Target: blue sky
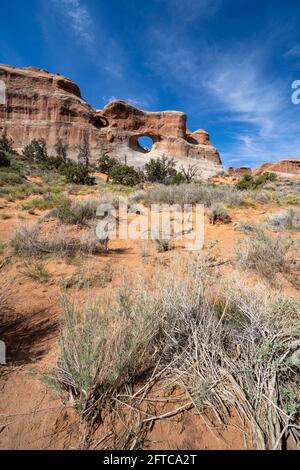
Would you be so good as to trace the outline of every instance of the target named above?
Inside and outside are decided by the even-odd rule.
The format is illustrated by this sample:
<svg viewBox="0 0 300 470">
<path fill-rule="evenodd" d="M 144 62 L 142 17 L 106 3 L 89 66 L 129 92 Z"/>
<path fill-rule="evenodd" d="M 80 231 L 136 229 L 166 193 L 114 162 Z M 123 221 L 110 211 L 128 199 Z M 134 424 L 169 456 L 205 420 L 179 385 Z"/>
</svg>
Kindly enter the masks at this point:
<svg viewBox="0 0 300 470">
<path fill-rule="evenodd" d="M 0 62 L 18 66 L 34 65 L 67 75 L 80 86 L 84 98 L 96 108 L 101 108 L 112 98 L 122 98 L 137 106 L 150 111 L 173 109 L 186 112 L 188 116 L 188 127 L 192 130 L 203 128 L 210 132 L 212 141 L 220 152 L 225 166 L 254 165 L 286 157 L 300 157 L 300 107 L 291 103 L 291 82 L 300 79 L 300 2 L 296 0 L 159 0 L 12 0 L 0 0 L 1 14 L 0 43 Z"/>
</svg>

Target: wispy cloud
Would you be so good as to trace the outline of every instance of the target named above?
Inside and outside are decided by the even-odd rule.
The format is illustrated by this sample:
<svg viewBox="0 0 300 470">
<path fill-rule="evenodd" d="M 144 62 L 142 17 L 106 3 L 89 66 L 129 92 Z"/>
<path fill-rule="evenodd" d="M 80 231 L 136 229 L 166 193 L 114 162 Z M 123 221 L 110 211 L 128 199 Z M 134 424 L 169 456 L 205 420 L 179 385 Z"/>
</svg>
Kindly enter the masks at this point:
<svg viewBox="0 0 300 470">
<path fill-rule="evenodd" d="M 222 121 L 224 127 L 218 139 L 223 142 L 221 150 L 224 161 L 250 162 L 254 165 L 261 162 L 291 156 L 300 156 L 300 129 L 297 106 L 292 106 L 290 84 L 284 77 L 274 76 L 267 67 L 270 54 L 270 44 L 262 45 L 253 40 L 243 44 L 236 41 L 221 45 L 215 42 L 208 43 L 203 39 L 195 46 L 186 34 L 184 42 L 174 36 L 164 35 L 161 30 L 155 29 L 151 36 L 157 45 L 158 55 L 150 57 L 153 69 L 171 88 L 173 93 L 180 95 L 194 115 L 207 118 L 214 123 Z M 198 125 L 206 126 L 204 121 Z"/>
<path fill-rule="evenodd" d="M 294 57 L 299 58 L 300 56 L 300 45 L 296 45 L 294 46 L 285 52 L 284 57 L 289 57 L 296 58 Z"/>
<path fill-rule="evenodd" d="M 78 41 L 86 45 L 92 44 L 94 40 L 94 37 L 92 32 L 93 28 L 93 21 L 87 6 L 80 0 L 52 0 L 61 8 L 61 12 L 69 19 L 70 25 Z"/>
</svg>

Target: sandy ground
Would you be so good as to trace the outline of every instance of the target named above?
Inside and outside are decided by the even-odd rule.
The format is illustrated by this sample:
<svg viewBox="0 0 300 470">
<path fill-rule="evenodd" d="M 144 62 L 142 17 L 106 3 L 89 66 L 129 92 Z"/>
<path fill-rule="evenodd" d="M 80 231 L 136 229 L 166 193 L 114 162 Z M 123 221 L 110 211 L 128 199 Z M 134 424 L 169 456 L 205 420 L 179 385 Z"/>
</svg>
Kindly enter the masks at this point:
<svg viewBox="0 0 300 470">
<path fill-rule="evenodd" d="M 100 272 L 109 264 L 115 274 L 113 281 L 103 287 L 96 286 L 87 290 L 74 288 L 69 289 L 70 294 L 77 296 L 78 301 L 82 301 L 89 297 L 103 296 L 117 285 L 123 267 L 131 272 L 141 269 L 151 272 L 159 262 L 168 263 L 168 259 L 181 249 L 180 242 L 176 243 L 174 251 L 158 254 L 153 243 L 148 246 L 149 256 L 142 256 L 141 242 L 123 241 L 111 241 L 108 254 L 88 256 L 82 261 L 67 262 L 62 259 L 51 259 L 46 262 L 46 267 L 50 275 L 50 279 L 45 285 L 28 279 L 22 273 L 23 260 L 15 258 L 1 271 L 1 283 L 6 286 L 9 303 L 13 307 L 3 336 L 7 346 L 8 369 L 1 369 L 0 384 L 1 395 L 0 406 L 0 449 L 67 449 L 78 448 L 83 425 L 72 408 L 64 405 L 41 381 L 41 374 L 52 368 L 56 362 L 58 350 L 58 340 L 62 311 L 60 300 L 60 281 L 82 271 L 85 275 Z M 215 422 L 212 427 L 210 423 L 211 416 L 199 415 L 192 409 L 174 417 L 157 421 L 149 430 L 144 446 L 151 449 L 246 449 L 239 419 L 233 415 L 228 426 L 224 427 Z M 263 220 L 267 214 L 281 210 L 275 206 L 258 206 L 254 208 L 239 208 L 230 210 L 232 223 L 225 225 L 210 225 L 207 213 L 205 219 L 205 251 L 209 250 L 213 245 L 213 255 L 222 261 L 221 268 L 226 275 L 233 270 L 230 260 L 236 244 L 244 235 L 236 228 L 236 223 L 242 220 L 255 221 Z M 0 200 L 0 242 L 8 241 L 16 227 L 21 223 L 35 223 L 43 213 L 38 211 L 33 215 L 21 210 L 21 202 L 11 203 Z M 173 401 L 177 391 L 169 390 L 164 403 L 159 403 L 156 412 L 163 414 L 175 408 Z M 282 284 L 280 288 L 289 294 L 298 295 L 297 291 L 290 286 Z M 104 427 L 98 429 L 95 440 L 110 429 Z M 251 279 L 256 282 L 255 275 Z"/>
</svg>

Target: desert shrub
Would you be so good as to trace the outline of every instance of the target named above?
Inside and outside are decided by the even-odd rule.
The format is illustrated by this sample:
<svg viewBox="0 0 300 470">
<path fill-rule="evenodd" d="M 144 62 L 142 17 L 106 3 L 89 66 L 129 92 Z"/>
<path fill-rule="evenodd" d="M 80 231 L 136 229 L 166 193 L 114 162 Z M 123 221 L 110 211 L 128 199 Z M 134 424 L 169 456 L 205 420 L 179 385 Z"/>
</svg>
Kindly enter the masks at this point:
<svg viewBox="0 0 300 470">
<path fill-rule="evenodd" d="M 0 149 L 0 167 L 9 167 L 11 166 L 11 162 L 8 153 Z"/>
<path fill-rule="evenodd" d="M 244 233 L 248 234 L 257 233 L 257 231 L 259 231 L 263 228 L 262 225 L 256 222 L 250 221 L 239 221 L 236 226 L 237 226 L 238 230 L 239 230 Z"/>
<path fill-rule="evenodd" d="M 272 214 L 268 219 L 268 223 L 273 230 L 278 231 L 296 231 L 300 230 L 300 209 L 289 209 L 288 211 Z"/>
<path fill-rule="evenodd" d="M 258 272 L 261 276 L 270 280 L 274 280 L 274 276 L 276 273 L 291 274 L 293 269 L 291 261 L 292 250 L 295 246 L 295 242 L 291 238 L 280 236 L 275 237 L 267 235 L 265 231 L 262 229 L 260 230 L 255 230 L 246 240 L 242 241 L 236 252 L 236 257 L 239 267 L 249 269 Z"/>
<path fill-rule="evenodd" d="M 33 139 L 31 143 L 26 146 L 23 151 L 23 155 L 25 159 L 31 160 L 35 162 L 42 162 L 46 160 L 48 158 L 47 147 L 46 143 L 44 139 Z"/>
<path fill-rule="evenodd" d="M 80 225 L 84 226 L 88 225 L 90 221 L 96 217 L 96 212 L 99 202 L 95 200 L 83 201 L 72 201 L 69 199 L 64 199 L 55 211 L 51 213 L 51 216 L 57 217 L 61 222 L 67 224 Z"/>
<path fill-rule="evenodd" d="M 257 177 L 255 177 L 250 174 L 244 174 L 241 179 L 240 179 L 236 185 L 237 189 L 242 190 L 253 190 L 263 186 L 268 182 L 270 182 L 275 181 L 277 177 L 274 173 L 270 173 L 266 172 Z"/>
<path fill-rule="evenodd" d="M 141 172 L 137 171 L 134 167 L 123 164 L 118 163 L 113 166 L 109 171 L 109 175 L 113 183 L 120 184 L 132 187 L 142 182 L 143 176 Z"/>
<path fill-rule="evenodd" d="M 245 436 L 251 446 L 261 449 L 281 448 L 286 437 L 282 430 L 292 433 L 298 416 L 299 404 L 299 393 L 297 389 L 296 369 L 291 360 L 295 339 L 300 337 L 291 323 L 287 326 L 283 315 L 278 315 L 274 294 L 266 292 L 265 286 L 247 287 L 237 277 L 217 286 L 212 285 L 212 272 L 206 257 L 189 255 L 172 259 L 171 265 L 150 277 L 146 275 L 123 282 L 110 302 L 101 306 L 90 305 L 80 311 L 68 299 L 64 298 L 65 323 L 60 340 L 60 352 L 57 367 L 48 377 L 48 382 L 57 389 L 65 400 L 71 400 L 86 419 L 100 417 L 103 409 L 107 407 L 112 408 L 126 396 L 134 395 L 125 405 L 136 408 L 153 387 L 155 380 L 172 379 L 172 383 L 182 385 L 187 392 L 188 405 L 193 404 L 200 412 L 205 408 L 211 409 L 225 425 L 232 409 L 236 409 L 242 421 L 248 422 Z M 136 394 L 132 392 L 134 385 L 143 384 L 135 388 Z M 289 410 L 289 414 L 281 413 L 282 409 Z M 289 388 L 289 392 L 284 391 L 282 387 Z"/>
<path fill-rule="evenodd" d="M 95 178 L 90 176 L 89 168 L 85 164 L 72 162 L 68 162 L 59 168 L 61 172 L 66 178 L 67 182 L 76 184 L 81 185 L 86 185 L 90 186 L 95 184 Z"/>
<path fill-rule="evenodd" d="M 54 169 L 58 170 L 62 169 L 60 168 L 67 163 L 62 157 L 56 157 L 50 156 L 52 157 L 48 157 L 42 164 L 42 167 L 48 170 L 54 170 Z"/>
<path fill-rule="evenodd" d="M 155 240 L 157 252 L 160 253 L 161 253 L 173 250 L 173 246 L 171 240 L 160 238 Z"/>
<path fill-rule="evenodd" d="M 61 283 L 65 289 L 69 289 L 74 287 L 78 289 L 89 288 L 97 285 L 103 288 L 107 286 L 113 280 L 114 274 L 113 268 L 108 264 L 106 264 L 99 273 L 87 274 L 81 272 L 73 275 L 68 278 L 62 278 Z"/>
<path fill-rule="evenodd" d="M 214 204 L 212 207 L 209 215 L 210 221 L 213 224 L 220 222 L 226 224 L 230 223 L 231 219 L 225 206 L 221 204 Z"/>
<path fill-rule="evenodd" d="M 25 210 L 32 210 L 36 209 L 41 211 L 46 210 L 52 209 L 62 204 L 65 199 L 65 197 L 60 194 L 55 194 L 47 193 L 49 194 L 45 194 L 41 197 L 29 200 L 22 204 L 22 209 Z"/>
<path fill-rule="evenodd" d="M 0 187 L 8 185 L 20 185 L 24 183 L 26 179 L 19 174 L 14 171 L 9 171 L 1 170 L 0 173 Z"/>
<path fill-rule="evenodd" d="M 187 180 L 183 173 L 179 172 L 176 175 L 171 178 L 170 183 L 172 185 L 178 185 L 183 184 L 187 182 Z"/>
<path fill-rule="evenodd" d="M 124 390 L 125 386 L 134 383 L 155 363 L 157 353 L 155 349 L 155 340 L 161 332 L 156 329 L 157 323 L 157 317 L 153 309 L 153 305 L 149 305 L 143 293 L 139 293 L 135 299 L 128 302 L 124 312 L 123 295 L 116 298 L 117 302 L 115 316 L 109 310 L 104 314 L 100 314 L 98 306 L 90 305 L 80 313 L 68 299 L 64 299 L 65 324 L 60 341 L 60 355 L 57 368 L 50 377 L 52 384 L 61 392 L 63 397 L 72 397 L 78 410 L 87 418 L 94 416 L 95 412 L 100 413 L 105 406 L 113 404 L 114 395 L 120 390 Z"/>
<path fill-rule="evenodd" d="M 13 140 L 7 137 L 7 136 L 5 133 L 1 136 L 0 141 L 0 150 L 10 155 L 15 155 L 16 153 L 13 147 Z"/>
<path fill-rule="evenodd" d="M 100 157 L 100 158 L 98 162 L 97 169 L 101 172 L 106 174 L 110 174 L 109 173 L 114 166 L 119 163 L 116 159 L 111 157 L 110 157 L 107 153 Z"/>
<path fill-rule="evenodd" d="M 300 195 L 298 194 L 290 194 L 277 198 L 277 200 L 279 204 L 284 206 L 287 205 L 293 205 L 300 204 Z"/>
<path fill-rule="evenodd" d="M 72 257 L 78 254 L 96 254 L 105 252 L 107 249 L 107 241 L 102 243 L 89 233 L 84 240 L 84 238 L 80 240 L 69 237 L 63 230 L 57 231 L 54 238 L 47 238 L 42 235 L 40 226 L 37 224 L 32 226 L 20 225 L 15 231 L 10 241 L 13 248 L 16 254 L 22 257 L 36 257 L 36 258 L 53 255 Z"/>
<path fill-rule="evenodd" d="M 216 186 L 207 184 L 203 184 L 199 185 L 195 184 L 182 184 L 177 186 L 160 186 L 143 191 L 136 192 L 132 197 L 132 199 L 138 202 L 143 202 L 146 206 L 150 206 L 152 204 L 177 204 L 181 206 L 188 204 L 203 204 L 207 207 L 211 207 L 215 203 L 222 203 L 231 206 L 239 206 L 245 204 L 247 194 L 241 192 L 231 186 L 221 185 Z"/>
<path fill-rule="evenodd" d="M 174 159 L 164 156 L 156 159 L 150 159 L 150 161 L 145 164 L 145 171 L 146 179 L 151 182 L 157 182 L 164 183 L 175 176 L 176 176 L 177 172 L 175 167 L 175 163 Z"/>
<path fill-rule="evenodd" d="M 2 188 L 0 184 L 0 195 L 4 197 L 7 201 L 12 202 L 17 200 L 21 200 L 29 196 L 38 194 L 42 194 L 41 188 L 35 185 L 26 183 L 27 184 L 17 184 L 19 183 L 13 184 L 13 180 L 21 182 L 21 179 L 19 179 L 14 175 L 13 179 L 10 179 L 11 183 L 7 185 L 2 186 Z M 1 178 L 1 172 L 0 174 L 0 180 Z"/>
</svg>

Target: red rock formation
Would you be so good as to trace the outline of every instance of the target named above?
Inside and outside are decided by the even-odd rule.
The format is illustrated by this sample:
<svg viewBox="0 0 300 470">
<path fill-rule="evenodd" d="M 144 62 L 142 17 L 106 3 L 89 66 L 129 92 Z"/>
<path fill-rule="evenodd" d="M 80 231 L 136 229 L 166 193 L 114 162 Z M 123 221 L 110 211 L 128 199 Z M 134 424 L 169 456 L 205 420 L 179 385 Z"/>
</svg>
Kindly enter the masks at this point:
<svg viewBox="0 0 300 470">
<path fill-rule="evenodd" d="M 284 159 L 279 161 L 275 163 L 264 163 L 253 172 L 254 175 L 257 176 L 265 172 L 270 172 L 282 174 L 295 175 L 300 175 L 300 158 L 291 158 L 287 159 Z"/>
<path fill-rule="evenodd" d="M 219 172 L 222 168 L 220 157 L 216 149 L 211 145 L 208 134 L 201 130 L 192 133 L 186 129 L 186 115 L 180 112 L 170 111 L 153 113 L 140 110 L 122 101 L 116 101 L 109 104 L 101 111 L 95 110 L 82 99 L 80 90 L 73 82 L 59 74 L 51 74 L 47 71 L 32 67 L 21 69 L 0 64 L 0 81 L 4 82 L 6 87 L 6 104 L 0 104 L 0 129 L 13 139 L 17 149 L 21 150 L 34 138 L 44 138 L 47 142 L 49 153 L 55 153 L 55 146 L 59 138 L 68 145 L 69 158 L 77 158 L 79 147 L 83 143 L 84 135 L 88 137 L 92 158 L 95 163 L 103 153 L 108 152 L 112 156 L 133 165 L 140 167 L 150 158 L 164 155 L 175 157 L 178 166 L 198 165 L 200 177 L 209 177 Z M 140 146 L 138 140 L 142 136 L 152 137 L 153 146 L 150 152 Z"/>
<path fill-rule="evenodd" d="M 238 168 L 229 167 L 227 171 L 228 171 L 229 175 L 237 175 L 252 174 L 252 169 L 249 167 L 236 167 Z"/>
</svg>

